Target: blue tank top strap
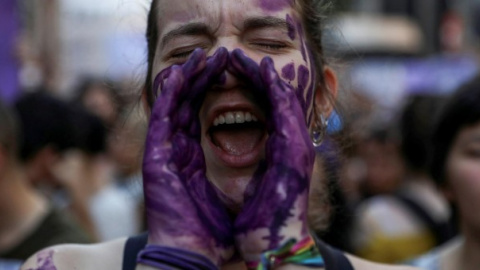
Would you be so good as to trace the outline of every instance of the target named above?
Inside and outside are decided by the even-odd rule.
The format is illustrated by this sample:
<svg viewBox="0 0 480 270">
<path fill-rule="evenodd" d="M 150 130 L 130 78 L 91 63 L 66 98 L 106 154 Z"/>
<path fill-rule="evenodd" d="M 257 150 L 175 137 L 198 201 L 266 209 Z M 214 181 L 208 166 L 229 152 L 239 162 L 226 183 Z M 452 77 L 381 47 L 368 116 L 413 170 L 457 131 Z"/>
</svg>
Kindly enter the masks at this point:
<svg viewBox="0 0 480 270">
<path fill-rule="evenodd" d="M 332 247 L 326 244 L 317 237 L 314 236 L 315 243 L 321 254 L 325 262 L 326 270 L 354 270 L 353 266 L 343 252 Z"/>
<path fill-rule="evenodd" d="M 325 261 L 326 266 L 326 270 L 354 270 L 354 269 L 347 257 L 340 251 L 323 243 L 321 240 L 314 236 L 315 243 L 323 257 Z M 123 256 L 122 270 L 134 270 L 136 266 L 136 262 L 137 254 L 146 246 L 148 238 L 148 233 L 144 233 L 127 239 L 125 246 Z"/>
<path fill-rule="evenodd" d="M 125 244 L 123 255 L 122 268 L 122 270 L 135 270 L 136 266 L 136 264 L 137 254 L 146 246 L 148 239 L 148 233 L 146 232 L 139 235 L 128 238 Z"/>
</svg>

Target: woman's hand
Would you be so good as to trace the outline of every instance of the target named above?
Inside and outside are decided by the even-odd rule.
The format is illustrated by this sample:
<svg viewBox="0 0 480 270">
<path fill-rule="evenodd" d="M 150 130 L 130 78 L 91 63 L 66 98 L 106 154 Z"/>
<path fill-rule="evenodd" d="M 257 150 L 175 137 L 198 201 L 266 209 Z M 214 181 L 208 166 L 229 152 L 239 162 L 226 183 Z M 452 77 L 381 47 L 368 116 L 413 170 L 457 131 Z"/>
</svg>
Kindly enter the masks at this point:
<svg viewBox="0 0 480 270">
<path fill-rule="evenodd" d="M 200 145 L 200 126 L 198 118 L 198 109 L 202 101 L 202 96 L 208 88 L 217 82 L 225 70 L 228 60 L 228 51 L 222 47 L 211 57 L 207 59 L 202 49 L 195 50 L 187 62 L 180 66 L 176 65 L 161 72 L 155 80 L 154 89 L 160 92 L 152 111 L 146 142 L 143 166 L 144 190 L 149 232 L 149 244 L 166 246 L 183 249 L 204 255 L 218 266 L 232 256 L 234 249 L 232 225 L 226 210 L 219 200 L 213 187 L 206 178 L 203 152 Z"/>
<path fill-rule="evenodd" d="M 237 247 L 246 261 L 257 261 L 261 253 L 266 250 L 276 249 L 288 240 L 293 238 L 299 241 L 309 236 L 307 225 L 307 208 L 309 185 L 314 163 L 314 149 L 308 131 L 304 113 L 296 96 L 295 89 L 280 78 L 275 69 L 273 61 L 269 58 L 264 58 L 259 65 L 247 57 L 239 50 L 235 50 L 232 54 L 230 59 L 231 63 L 229 68 L 231 72 L 249 82 L 269 103 L 270 111 L 267 117 L 267 129 L 269 137 L 266 146 L 266 161 L 259 168 L 251 183 L 251 187 L 246 190 L 255 190 L 252 196 L 247 195 L 245 199 L 245 205 L 235 222 L 234 228 Z"/>
</svg>

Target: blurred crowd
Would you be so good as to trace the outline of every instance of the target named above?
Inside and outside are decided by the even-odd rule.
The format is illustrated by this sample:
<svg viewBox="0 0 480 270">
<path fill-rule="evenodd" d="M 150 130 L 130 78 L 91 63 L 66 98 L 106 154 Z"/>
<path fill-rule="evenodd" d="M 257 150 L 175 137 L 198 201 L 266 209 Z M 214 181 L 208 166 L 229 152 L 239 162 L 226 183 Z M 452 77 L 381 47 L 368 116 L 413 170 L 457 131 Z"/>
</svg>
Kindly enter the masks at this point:
<svg viewBox="0 0 480 270">
<path fill-rule="evenodd" d="M 480 223 L 472 216 L 477 216 L 480 194 L 480 133 L 479 129 L 480 89 L 478 78 L 457 91 L 458 87 L 476 76 L 478 63 L 475 51 L 465 49 L 458 39 L 464 34 L 460 15 L 449 10 L 444 18 L 435 54 L 427 54 L 416 49 L 417 41 L 395 51 L 383 43 L 378 53 L 357 48 L 356 53 L 365 53 L 360 60 L 349 54 L 339 60 L 341 68 L 350 64 L 355 67 L 343 72 L 341 76 L 355 75 L 353 81 L 344 85 L 341 99 L 346 106 L 339 106 L 330 121 L 329 138 L 317 150 L 322 162 L 315 167 L 317 178 L 314 190 L 329 190 L 328 194 L 319 191 L 318 205 L 309 206 L 315 211 L 330 215 L 319 220 L 312 217 L 313 229 L 329 244 L 373 261 L 392 263 L 425 263 L 425 259 L 413 260 L 433 250 L 439 254 L 460 246 L 473 234 L 480 232 Z M 79 77 L 75 87 L 68 89 L 68 95 L 59 95 L 46 80 L 38 80 L 29 59 L 20 68 L 27 83 L 19 84 L 15 99 L 4 96 L 0 106 L 0 270 L 26 259 L 41 248 L 60 243 L 93 243 L 136 234 L 145 230 L 142 187 L 141 160 L 147 124 L 139 89 L 132 84 L 97 76 Z M 379 87 L 381 78 L 366 84 L 356 84 L 355 78 L 372 78 L 367 75 L 373 59 L 409 67 L 400 71 L 403 96 L 385 104 L 375 91 L 367 91 Z M 466 71 L 451 75 L 449 90 L 438 88 L 446 69 L 438 74 L 438 64 L 448 67 L 447 71 Z M 28 50 L 19 43 L 20 58 L 27 57 Z M 467 130 L 476 134 L 476 141 L 467 141 Z M 386 85 L 400 87 L 397 80 L 387 80 Z M 462 99 L 479 102 L 453 104 Z M 456 147 L 467 154 L 455 156 Z M 385 87 L 384 100 L 388 100 L 389 93 Z M 463 109 L 472 112 L 467 116 L 461 113 Z M 468 59 L 467 63 L 451 59 Z M 464 166 L 462 174 L 456 166 Z M 458 164 L 470 160 L 471 164 Z"/>
<path fill-rule="evenodd" d="M 62 243 L 93 243 L 136 234 L 145 230 L 141 173 L 141 160 L 146 124 L 143 110 L 138 97 L 122 95 L 121 86 L 114 82 L 96 78 L 85 78 L 79 84 L 72 99 L 68 100 L 57 97 L 44 87 L 22 95 L 10 106 L 2 102 L 0 108 L 0 201 L 0 259 L 23 261 L 44 247 Z"/>
</svg>

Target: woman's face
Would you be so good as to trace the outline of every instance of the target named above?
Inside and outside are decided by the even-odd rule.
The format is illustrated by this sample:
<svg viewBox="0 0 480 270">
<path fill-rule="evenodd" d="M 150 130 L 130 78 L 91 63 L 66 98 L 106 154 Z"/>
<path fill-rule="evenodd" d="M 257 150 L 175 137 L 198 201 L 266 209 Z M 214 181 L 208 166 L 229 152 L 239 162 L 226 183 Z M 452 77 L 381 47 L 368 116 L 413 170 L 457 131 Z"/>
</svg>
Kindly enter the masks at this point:
<svg viewBox="0 0 480 270">
<path fill-rule="evenodd" d="M 480 208 L 480 121 L 472 126 L 462 129 L 457 136 L 453 144 L 446 164 L 447 174 L 447 180 L 450 192 L 460 212 L 461 220 L 463 228 L 480 233 L 480 215 L 477 214 Z"/>
<path fill-rule="evenodd" d="M 158 0 L 157 21 L 159 38 L 151 74 L 153 78 L 162 70 L 172 65 L 184 62 L 195 48 L 203 48 L 210 56 L 220 47 L 226 47 L 230 52 L 237 48 L 243 50 L 247 56 L 259 63 L 266 56 L 270 56 L 274 61 L 276 69 L 283 79 L 297 89 L 297 96 L 306 114 L 306 120 L 310 122 L 315 89 L 315 77 L 316 71 L 306 41 L 300 17 L 293 0 L 188 0 L 176 1 Z M 264 128 L 248 127 L 232 124 L 230 128 L 220 130 L 213 128 L 215 122 L 223 118 L 243 121 L 250 114 L 261 121 L 265 119 L 264 104 L 259 104 L 252 92 L 243 82 L 226 71 L 226 83 L 208 90 L 199 114 L 202 131 L 201 144 L 204 152 L 207 169 L 207 177 L 229 197 L 239 203 L 243 198 L 243 190 L 250 180 L 264 154 L 265 143 L 267 136 Z"/>
</svg>

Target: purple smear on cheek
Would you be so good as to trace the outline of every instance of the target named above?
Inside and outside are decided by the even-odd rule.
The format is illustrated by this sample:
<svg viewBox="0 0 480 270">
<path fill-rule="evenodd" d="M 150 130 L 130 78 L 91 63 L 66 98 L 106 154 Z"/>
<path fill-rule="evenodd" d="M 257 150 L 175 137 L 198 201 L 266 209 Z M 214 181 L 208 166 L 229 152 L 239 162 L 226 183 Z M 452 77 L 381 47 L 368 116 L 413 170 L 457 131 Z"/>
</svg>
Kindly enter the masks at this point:
<svg viewBox="0 0 480 270">
<path fill-rule="evenodd" d="M 289 63 L 291 64 L 288 64 L 282 68 L 282 77 L 287 80 L 292 81 L 295 79 L 295 75 L 296 75 L 295 71 L 295 67 L 294 63 Z"/>
<path fill-rule="evenodd" d="M 293 20 L 289 14 L 287 14 L 286 17 L 287 26 L 288 30 L 288 34 L 291 39 L 291 40 L 295 40 L 296 36 L 296 30 L 294 25 L 294 21 Z"/>
<path fill-rule="evenodd" d="M 305 106 L 309 103 L 306 103 L 305 96 L 305 89 L 308 83 L 309 79 L 310 72 L 308 68 L 304 65 L 300 65 L 298 69 L 298 90 L 296 93 L 299 100 L 303 109 L 304 113 L 306 113 L 307 107 Z"/>
<path fill-rule="evenodd" d="M 301 39 L 301 53 L 304 61 L 307 61 L 306 46 L 305 39 L 301 22 L 297 22 L 297 29 L 299 33 L 300 41 Z"/>
<path fill-rule="evenodd" d="M 259 0 L 260 7 L 264 10 L 267 11 L 272 11 L 272 12 L 281 10 L 287 7 L 292 6 L 293 2 L 293 0 Z"/>
<path fill-rule="evenodd" d="M 57 269 L 54 264 L 53 257 L 54 251 L 52 250 L 47 250 L 45 251 L 39 252 L 37 256 L 37 265 L 38 267 L 34 269 L 33 268 L 27 269 L 30 270 L 57 270 Z"/>
</svg>

